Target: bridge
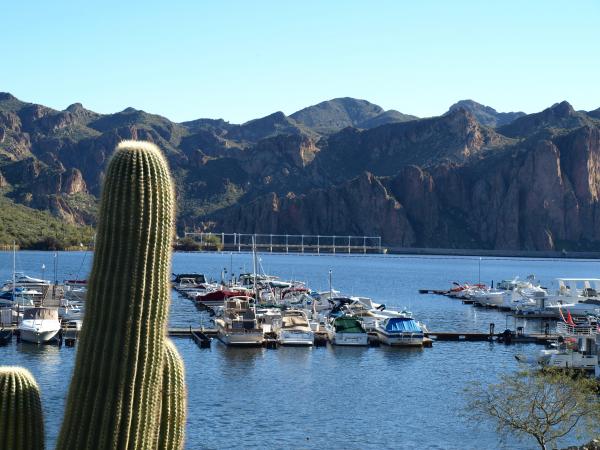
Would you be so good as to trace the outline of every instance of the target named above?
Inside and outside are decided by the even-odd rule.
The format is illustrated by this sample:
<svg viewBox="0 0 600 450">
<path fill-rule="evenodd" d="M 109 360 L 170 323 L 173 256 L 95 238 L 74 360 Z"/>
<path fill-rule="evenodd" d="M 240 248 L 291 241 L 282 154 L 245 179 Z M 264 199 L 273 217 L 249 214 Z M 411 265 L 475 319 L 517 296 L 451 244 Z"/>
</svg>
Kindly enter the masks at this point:
<svg viewBox="0 0 600 450">
<path fill-rule="evenodd" d="M 226 233 L 210 232 L 185 232 L 185 237 L 193 238 L 204 249 L 210 250 L 237 251 L 251 251 L 254 239 L 257 251 L 266 252 L 297 253 L 315 253 L 350 254 L 385 253 L 386 249 L 382 247 L 380 236 L 339 236 L 315 235 L 267 234 Z"/>
</svg>

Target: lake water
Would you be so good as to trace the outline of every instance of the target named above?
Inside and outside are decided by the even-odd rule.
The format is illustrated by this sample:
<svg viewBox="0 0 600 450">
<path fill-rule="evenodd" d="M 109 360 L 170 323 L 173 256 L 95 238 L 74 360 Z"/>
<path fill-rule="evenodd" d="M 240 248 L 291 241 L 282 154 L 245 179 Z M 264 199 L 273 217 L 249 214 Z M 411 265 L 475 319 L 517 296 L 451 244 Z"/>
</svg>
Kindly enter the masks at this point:
<svg viewBox="0 0 600 450">
<path fill-rule="evenodd" d="M 476 426 L 460 414 L 468 401 L 463 389 L 476 382 L 494 382 L 499 375 L 516 371 L 520 368 L 513 355 L 519 353 L 534 354 L 541 348 L 531 344 L 507 346 L 489 342 L 436 342 L 430 349 L 410 350 L 383 347 L 373 348 L 349 348 L 333 347 L 261 349 L 232 349 L 214 341 L 211 350 L 201 350 L 188 338 L 174 338 L 187 366 L 188 403 L 186 449 L 265 448 L 423 449 L 536 448 L 530 441 L 500 440 L 492 424 L 483 418 Z M 328 290 L 328 270 L 332 270 L 334 288 L 346 294 L 369 296 L 379 303 L 408 308 L 433 331 L 487 331 L 492 321 L 500 332 L 507 326 L 514 329 L 513 319 L 498 311 L 473 307 L 445 297 L 418 294 L 418 288 L 445 289 L 454 281 L 492 281 L 534 274 L 551 289 L 555 277 L 599 277 L 600 263 L 595 260 L 554 260 L 448 257 L 296 255 L 264 254 L 260 258 L 264 271 L 285 278 L 305 281 L 316 290 Z M 49 449 L 53 448 L 59 428 L 76 348 L 32 345 L 13 341 L 12 345 L 0 348 L 0 364 L 25 366 L 34 374 L 41 388 Z M 58 280 L 86 277 L 91 264 L 91 253 L 59 253 L 26 251 L 17 253 L 17 270 L 54 280 L 55 260 Z M 252 270 L 252 256 L 244 253 L 175 253 L 172 272 L 200 272 L 219 280 L 224 268 L 229 274 Z M 198 326 L 205 318 L 190 302 L 174 293 L 170 321 L 172 326 Z M 0 252 L 0 281 L 12 277 L 12 253 Z M 540 322 L 531 321 L 517 324 L 539 331 Z"/>
</svg>

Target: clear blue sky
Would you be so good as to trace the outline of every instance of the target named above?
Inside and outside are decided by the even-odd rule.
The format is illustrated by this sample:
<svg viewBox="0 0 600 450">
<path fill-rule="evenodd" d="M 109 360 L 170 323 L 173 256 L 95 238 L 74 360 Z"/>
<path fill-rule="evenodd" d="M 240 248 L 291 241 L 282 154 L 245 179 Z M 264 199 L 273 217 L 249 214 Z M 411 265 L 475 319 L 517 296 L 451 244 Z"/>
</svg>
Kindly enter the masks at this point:
<svg viewBox="0 0 600 450">
<path fill-rule="evenodd" d="M 131 106 L 181 121 L 207 116 L 241 122 L 280 110 L 288 114 L 319 101 L 344 96 L 366 99 L 385 107 L 420 116 L 440 115 L 456 100 L 470 98 L 502 111 L 519 110 L 533 113 L 566 98 L 577 110 L 600 108 L 600 0 L 561 1 L 544 0 L 460 1 L 332 1 L 261 1 L 193 0 L 97 1 L 35 1 L 3 2 L 0 13 L 0 91 L 7 91 L 24 100 L 63 109 L 75 101 L 101 113 L 115 112 Z"/>
</svg>

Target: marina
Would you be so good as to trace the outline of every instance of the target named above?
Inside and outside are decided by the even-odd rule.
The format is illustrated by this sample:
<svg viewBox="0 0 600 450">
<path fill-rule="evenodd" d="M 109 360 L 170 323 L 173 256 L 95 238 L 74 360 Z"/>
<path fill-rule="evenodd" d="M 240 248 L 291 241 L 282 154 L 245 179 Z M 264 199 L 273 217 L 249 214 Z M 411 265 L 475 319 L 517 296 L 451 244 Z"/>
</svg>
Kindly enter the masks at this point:
<svg viewBox="0 0 600 450">
<path fill-rule="evenodd" d="M 548 334 L 544 333 L 543 321 L 536 319 L 515 319 L 511 314 L 491 307 L 472 307 L 457 299 L 419 294 L 418 290 L 425 285 L 443 288 L 452 281 L 477 277 L 478 261 L 467 258 L 444 259 L 378 256 L 259 255 L 264 272 L 279 276 L 281 280 L 300 279 L 319 292 L 329 291 L 328 271 L 332 269 L 333 287 L 351 298 L 366 295 L 386 305 L 390 312 L 408 310 L 429 329 L 423 336 L 425 349 L 397 348 L 379 344 L 375 332 L 367 331 L 369 346 L 330 345 L 326 331 L 315 331 L 314 346 L 279 345 L 276 333 L 266 333 L 262 347 L 238 348 L 225 345 L 219 340 L 207 306 L 197 307 L 193 301 L 174 290 L 169 333 L 185 359 L 189 383 L 188 448 L 223 448 L 223 439 L 244 440 L 251 446 L 293 446 L 299 441 L 304 448 L 322 448 L 331 436 L 331 426 L 346 430 L 344 440 L 348 448 L 382 448 L 399 434 L 409 447 L 435 446 L 436 442 L 449 442 L 448 448 L 480 448 L 482 441 L 487 448 L 498 448 L 498 438 L 492 428 L 477 432 L 454 413 L 465 404 L 464 386 L 474 382 L 493 382 L 498 375 L 515 371 L 538 358 L 546 343 L 556 339 L 554 320 Z M 27 366 L 40 381 L 43 395 L 49 399 L 44 404 L 50 444 L 56 438 L 57 427 L 54 417 L 60 416 L 66 384 L 77 346 L 40 345 L 18 342 L 13 335 L 10 343 L 0 348 L 3 363 Z M 589 260 L 566 264 L 548 260 L 533 261 L 492 261 L 482 264 L 482 277 L 500 279 L 534 271 L 552 288 L 552 279 L 568 276 L 593 276 L 598 262 Z M 252 254 L 231 255 L 227 253 L 175 253 L 172 272 L 184 274 L 204 273 L 207 281 L 220 282 L 222 272 L 248 273 L 252 271 Z M 348 428 L 343 413 L 331 413 L 327 425 L 298 411 L 312 411 L 311 402 L 320 397 L 342 403 L 348 382 L 362 395 L 357 401 L 363 423 Z M 381 429 L 380 424 L 396 423 L 370 404 L 374 402 L 390 409 L 398 398 L 403 398 L 407 407 L 426 415 L 436 424 L 425 433 L 420 422 L 409 419 L 402 431 Z M 276 397 L 287 419 L 272 417 L 264 432 L 254 434 L 249 424 L 232 432 L 230 411 L 235 408 L 238 419 L 251 423 L 255 408 L 271 409 L 271 403 L 260 394 L 266 387 Z M 58 280 L 84 278 L 86 272 L 77 275 L 83 254 L 59 254 Z M 31 268 L 51 264 L 51 253 L 18 252 L 17 267 L 39 277 Z M 2 278 L 11 279 L 11 253 L 2 253 Z M 224 403 L 221 396 L 241 384 L 245 387 Z M 364 445 L 363 434 L 378 426 L 381 431 Z M 503 339 L 506 328 L 512 329 L 510 346 Z M 514 448 L 510 440 L 502 448 Z M 303 424 L 300 429 L 291 424 Z"/>
</svg>

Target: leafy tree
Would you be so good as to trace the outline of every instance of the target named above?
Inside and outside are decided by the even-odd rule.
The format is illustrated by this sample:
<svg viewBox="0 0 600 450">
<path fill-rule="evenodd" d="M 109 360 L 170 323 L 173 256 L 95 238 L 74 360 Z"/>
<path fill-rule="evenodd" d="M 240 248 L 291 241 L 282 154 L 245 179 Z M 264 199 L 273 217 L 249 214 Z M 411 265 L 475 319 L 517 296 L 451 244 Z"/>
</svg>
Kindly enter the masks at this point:
<svg viewBox="0 0 600 450">
<path fill-rule="evenodd" d="M 479 422 L 481 414 L 492 418 L 496 423 L 498 431 L 504 435 L 513 434 L 520 439 L 533 438 L 543 450 L 557 440 L 570 434 L 580 434 L 586 432 L 597 432 L 600 409 L 598 394 L 598 386 L 595 381 L 574 372 L 557 369 L 547 369 L 540 372 L 527 371 L 502 376 L 500 383 L 487 386 L 475 385 L 468 389 L 471 399 L 467 416 Z"/>
</svg>

